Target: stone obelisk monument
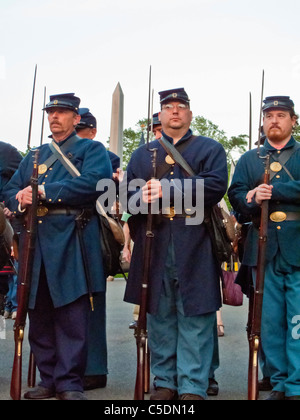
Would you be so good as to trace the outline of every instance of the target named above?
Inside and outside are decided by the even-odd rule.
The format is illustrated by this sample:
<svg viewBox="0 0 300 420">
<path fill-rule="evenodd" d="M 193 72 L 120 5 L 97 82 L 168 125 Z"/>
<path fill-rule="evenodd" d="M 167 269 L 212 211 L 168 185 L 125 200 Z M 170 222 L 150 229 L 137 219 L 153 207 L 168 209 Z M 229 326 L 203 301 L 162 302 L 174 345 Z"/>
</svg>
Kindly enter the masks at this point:
<svg viewBox="0 0 300 420">
<path fill-rule="evenodd" d="M 121 167 L 122 169 L 123 157 L 123 132 L 124 110 L 124 95 L 119 82 L 113 94 L 112 103 L 111 131 L 110 132 L 110 145 L 109 150 L 119 156 L 121 160 Z"/>
</svg>

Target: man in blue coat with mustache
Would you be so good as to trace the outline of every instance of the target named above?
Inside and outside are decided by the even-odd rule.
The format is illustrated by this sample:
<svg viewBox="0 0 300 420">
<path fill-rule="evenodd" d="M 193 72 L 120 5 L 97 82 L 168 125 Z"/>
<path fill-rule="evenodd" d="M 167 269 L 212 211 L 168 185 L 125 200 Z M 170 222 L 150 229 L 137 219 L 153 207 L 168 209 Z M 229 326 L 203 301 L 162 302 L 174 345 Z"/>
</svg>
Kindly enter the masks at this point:
<svg viewBox="0 0 300 420">
<path fill-rule="evenodd" d="M 189 208 L 183 208 L 180 214 L 170 208 L 168 212 L 161 208 L 163 214 L 154 228 L 150 276 L 148 311 L 149 344 L 151 353 L 151 367 L 155 380 L 156 389 L 151 400 L 175 400 L 178 396 L 183 400 L 197 400 L 205 399 L 208 385 L 209 372 L 213 356 L 214 344 L 214 330 L 216 319 L 216 312 L 221 306 L 219 269 L 213 251 L 209 233 L 204 223 L 193 225 L 189 224 Z M 161 110 L 159 116 L 163 130 L 162 134 L 166 140 L 176 146 L 185 145 L 182 155 L 196 175 L 190 178 L 190 188 L 185 189 L 185 180 L 186 176 L 179 166 L 170 160 L 161 144 L 156 140 L 150 144 L 150 149 L 157 148 L 157 167 L 169 163 L 168 170 L 160 177 L 170 181 L 174 188 L 182 187 L 182 202 L 189 195 L 193 202 L 197 201 L 196 186 L 197 182 L 204 181 L 204 198 L 200 204 L 204 207 L 211 207 L 221 200 L 227 189 L 227 165 L 225 151 L 221 145 L 209 138 L 193 136 L 190 127 L 192 116 L 189 97 L 183 88 L 160 92 Z M 129 210 L 133 215 L 132 202 L 154 203 L 163 198 L 162 180 L 151 180 L 152 173 L 151 154 L 145 145 L 134 152 L 128 167 L 128 182 L 139 178 L 147 182 L 146 186 L 130 194 Z M 132 216 L 129 220 L 132 236 L 135 242 L 125 300 L 131 303 L 140 304 L 141 288 L 147 215 L 138 214 Z"/>
<path fill-rule="evenodd" d="M 79 110 L 80 99 L 73 94 L 63 94 L 50 96 L 50 102 L 46 107 L 52 138 L 51 149 L 48 143 L 40 147 L 39 162 L 39 193 L 38 224 L 31 291 L 29 302 L 29 312 L 30 324 L 29 339 L 41 376 L 41 383 L 37 388 L 25 394 L 26 399 L 43 399 L 55 396 L 62 400 L 84 399 L 82 380 L 86 368 L 88 320 L 90 308 L 88 294 L 105 291 L 106 285 L 101 255 L 98 218 L 95 211 L 95 202 L 98 197 L 96 186 L 100 179 L 112 177 L 112 168 L 104 146 L 98 142 L 80 138 L 76 135 L 75 128 L 80 121 Z M 21 216 L 32 203 L 32 193 L 29 185 L 33 167 L 32 153 L 29 153 L 4 191 L 7 205 L 17 216 Z M 84 211 L 89 213 L 88 222 L 82 233 L 83 245 L 75 221 Z M 70 160 L 79 172 L 81 176 L 73 176 L 64 160 Z M 64 153 L 65 159 L 55 152 L 57 149 Z M 84 247 L 87 260 L 85 265 L 82 247 Z M 84 266 L 88 265 L 90 272 L 88 276 Z M 22 253 L 22 236 L 20 247 Z"/>
</svg>

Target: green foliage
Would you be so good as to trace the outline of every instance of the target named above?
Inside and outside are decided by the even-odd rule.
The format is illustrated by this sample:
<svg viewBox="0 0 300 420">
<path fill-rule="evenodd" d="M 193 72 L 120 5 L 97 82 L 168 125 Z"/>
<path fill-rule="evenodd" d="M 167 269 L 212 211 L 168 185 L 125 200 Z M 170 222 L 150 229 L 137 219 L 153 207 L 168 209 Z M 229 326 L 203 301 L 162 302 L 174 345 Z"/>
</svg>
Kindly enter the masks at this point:
<svg viewBox="0 0 300 420">
<path fill-rule="evenodd" d="M 19 152 L 23 158 L 26 157 L 27 153 L 28 155 L 29 150 L 28 150 L 24 152 L 23 151 L 19 151 Z"/>
<path fill-rule="evenodd" d="M 136 131 L 131 128 L 124 130 L 123 135 L 123 168 L 126 169 L 133 153 L 140 145 L 143 137 L 146 142 L 147 135 L 147 118 L 139 121 L 136 125 Z"/>
<path fill-rule="evenodd" d="M 300 125 L 296 127 L 293 132 L 293 135 L 296 140 L 296 141 L 300 142 Z"/>
<path fill-rule="evenodd" d="M 212 121 L 208 120 L 201 116 L 196 116 L 192 123 L 192 129 L 194 133 L 203 136 L 212 138 L 220 143 L 224 148 L 227 156 L 228 172 L 230 177 L 231 162 L 238 160 L 241 155 L 246 152 L 248 146 L 249 138 L 247 135 L 243 135 L 233 136 L 230 138 L 227 137 L 226 133 L 222 130 L 215 124 Z M 224 198 L 226 202 L 229 209 L 232 209 L 228 199 L 227 193 Z"/>
<path fill-rule="evenodd" d="M 224 131 L 220 129 L 217 125 L 201 116 L 197 116 L 193 120 L 191 127 L 195 135 L 200 135 L 212 138 L 222 144 L 226 152 L 229 166 L 231 163 L 232 159 L 237 160 L 240 155 L 246 152 L 248 143 L 248 136 L 244 135 L 235 136 L 228 138 Z M 147 119 L 143 119 L 138 122 L 135 130 L 131 128 L 124 130 L 123 141 L 123 163 L 124 169 L 126 169 L 131 157 L 132 153 L 139 147 L 142 135 L 143 135 L 146 140 L 147 132 Z"/>
<path fill-rule="evenodd" d="M 217 141 L 222 144 L 225 150 L 227 156 L 228 164 L 231 164 L 231 160 L 236 160 L 236 155 L 240 155 L 246 152 L 248 144 L 248 135 L 243 135 L 235 136 L 228 138 L 225 132 L 218 127 L 217 125 L 201 116 L 194 117 L 191 127 L 195 135 L 199 135 L 211 138 Z"/>
</svg>

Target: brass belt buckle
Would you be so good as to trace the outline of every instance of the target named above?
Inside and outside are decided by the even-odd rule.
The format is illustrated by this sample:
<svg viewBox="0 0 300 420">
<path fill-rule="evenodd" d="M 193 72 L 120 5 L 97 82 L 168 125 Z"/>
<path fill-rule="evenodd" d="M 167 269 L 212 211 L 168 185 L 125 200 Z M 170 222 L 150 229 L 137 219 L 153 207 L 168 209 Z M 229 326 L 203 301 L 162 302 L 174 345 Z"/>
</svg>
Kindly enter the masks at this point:
<svg viewBox="0 0 300 420">
<path fill-rule="evenodd" d="M 49 211 L 49 209 L 48 208 L 44 206 L 41 206 L 37 208 L 37 216 L 39 217 L 43 217 L 47 215 Z"/>
<path fill-rule="evenodd" d="M 162 215 L 167 218 L 172 219 L 174 218 L 176 214 L 175 209 L 176 208 L 172 207 L 170 208 L 166 208 L 164 211 L 165 214 Z"/>
<path fill-rule="evenodd" d="M 287 214 L 283 212 L 279 211 L 275 212 L 270 215 L 270 220 L 277 223 L 280 223 L 286 220 L 287 218 Z"/>
</svg>

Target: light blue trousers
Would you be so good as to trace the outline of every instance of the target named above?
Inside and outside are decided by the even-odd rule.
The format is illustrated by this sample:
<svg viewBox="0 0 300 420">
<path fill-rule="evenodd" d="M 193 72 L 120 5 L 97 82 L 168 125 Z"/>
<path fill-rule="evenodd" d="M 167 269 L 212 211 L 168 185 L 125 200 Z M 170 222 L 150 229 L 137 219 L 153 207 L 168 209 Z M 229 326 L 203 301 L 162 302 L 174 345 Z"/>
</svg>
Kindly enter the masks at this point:
<svg viewBox="0 0 300 420">
<path fill-rule="evenodd" d="M 300 395 L 300 329 L 299 325 L 300 321 L 300 269 L 289 265 L 285 262 L 280 254 L 277 258 L 267 265 L 266 270 L 262 322 L 262 344 L 266 357 L 267 364 L 271 374 L 271 380 L 275 391 L 283 392 L 288 396 L 296 396 Z"/>
<path fill-rule="evenodd" d="M 160 297 L 159 308 L 157 315 L 148 315 L 148 323 L 149 345 L 151 353 L 151 369 L 155 379 L 155 386 L 177 390 L 179 395 L 190 393 L 207 397 L 208 380 L 214 352 L 214 334 L 216 322 L 216 313 L 191 317 L 185 317 L 183 307 L 175 265 L 174 249 L 171 242 L 167 259 L 162 293 Z"/>
</svg>

